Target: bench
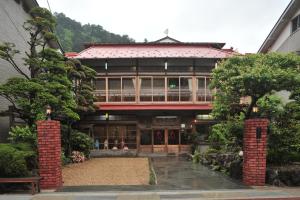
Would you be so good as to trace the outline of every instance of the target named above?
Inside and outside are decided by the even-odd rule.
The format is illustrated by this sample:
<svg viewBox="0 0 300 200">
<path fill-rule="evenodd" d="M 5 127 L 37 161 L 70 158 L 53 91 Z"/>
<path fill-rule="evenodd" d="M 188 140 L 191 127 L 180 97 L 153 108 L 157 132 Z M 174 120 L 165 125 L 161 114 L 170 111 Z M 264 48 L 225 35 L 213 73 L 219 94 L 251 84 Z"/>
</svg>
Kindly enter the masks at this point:
<svg viewBox="0 0 300 200">
<path fill-rule="evenodd" d="M 41 177 L 24 177 L 20 178 L 0 178 L 0 183 L 31 183 L 31 193 L 33 196 L 36 192 L 36 191 L 40 192 L 39 182 L 40 182 Z"/>
</svg>

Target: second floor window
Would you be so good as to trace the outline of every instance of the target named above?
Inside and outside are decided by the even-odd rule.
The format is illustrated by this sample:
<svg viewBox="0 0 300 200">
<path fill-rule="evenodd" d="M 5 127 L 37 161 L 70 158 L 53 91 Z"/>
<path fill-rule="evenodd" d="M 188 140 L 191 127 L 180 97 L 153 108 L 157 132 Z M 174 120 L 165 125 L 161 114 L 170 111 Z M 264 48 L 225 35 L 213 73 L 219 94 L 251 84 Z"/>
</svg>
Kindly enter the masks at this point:
<svg viewBox="0 0 300 200">
<path fill-rule="evenodd" d="M 212 90 L 209 89 L 209 85 L 211 78 L 206 76 L 192 77 L 188 76 L 172 77 L 168 77 L 158 76 L 154 77 L 150 76 L 145 76 L 138 79 L 135 77 L 112 77 L 100 78 L 96 79 L 95 84 L 96 89 L 94 93 L 97 102 L 137 102 L 135 101 L 145 102 L 209 102 L 213 100 L 212 96 Z"/>
</svg>

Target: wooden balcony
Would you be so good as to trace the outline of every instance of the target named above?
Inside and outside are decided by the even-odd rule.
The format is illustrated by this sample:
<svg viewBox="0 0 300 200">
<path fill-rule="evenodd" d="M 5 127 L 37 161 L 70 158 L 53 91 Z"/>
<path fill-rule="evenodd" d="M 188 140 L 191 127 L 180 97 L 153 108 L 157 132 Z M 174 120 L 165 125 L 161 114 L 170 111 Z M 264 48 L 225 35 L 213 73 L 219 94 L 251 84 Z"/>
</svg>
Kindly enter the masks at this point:
<svg viewBox="0 0 300 200">
<path fill-rule="evenodd" d="M 162 89 L 156 90 L 148 89 L 140 90 L 140 92 L 136 93 L 136 90 L 132 89 L 130 90 L 111 90 L 105 91 L 107 90 L 95 90 L 94 95 L 96 98 L 95 102 L 100 103 L 124 103 L 145 104 L 149 103 L 152 104 L 159 103 L 157 104 L 166 103 L 166 104 L 173 103 L 195 103 L 193 104 L 202 103 L 211 103 L 213 99 L 213 95 L 211 90 L 207 89 L 201 89 L 194 92 L 189 90 L 183 90 L 179 91 L 178 89 L 173 89 L 166 92 Z"/>
</svg>

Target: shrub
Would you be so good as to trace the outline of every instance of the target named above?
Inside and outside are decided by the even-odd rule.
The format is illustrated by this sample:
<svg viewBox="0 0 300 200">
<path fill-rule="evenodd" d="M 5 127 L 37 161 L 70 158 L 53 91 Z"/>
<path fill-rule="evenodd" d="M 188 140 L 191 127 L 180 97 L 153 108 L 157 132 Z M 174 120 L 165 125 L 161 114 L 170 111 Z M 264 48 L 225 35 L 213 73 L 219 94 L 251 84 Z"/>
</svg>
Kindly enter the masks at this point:
<svg viewBox="0 0 300 200">
<path fill-rule="evenodd" d="M 72 162 L 71 161 L 71 160 L 68 156 L 67 158 L 64 152 L 62 152 L 61 155 L 61 161 L 62 165 L 66 165 Z"/>
<path fill-rule="evenodd" d="M 199 163 L 201 159 L 201 155 L 202 156 L 199 150 L 195 150 L 193 156 L 192 154 L 192 159 L 193 163 Z"/>
<path fill-rule="evenodd" d="M 231 151 L 235 149 L 240 149 L 242 145 L 243 135 L 243 121 L 237 118 L 237 119 L 233 118 L 233 119 L 213 125 L 212 128 L 211 133 L 209 136 L 209 141 L 212 148 L 219 150 L 221 149 L 221 147 L 229 148 Z"/>
<path fill-rule="evenodd" d="M 285 111 L 276 117 L 274 121 L 270 125 L 270 129 L 268 136 L 268 152 L 267 157 L 268 163 L 282 164 L 286 164 L 292 162 L 300 162 L 300 125 L 299 120 L 292 117 L 296 109 L 293 107 L 289 108 L 290 104 L 285 107 Z"/>
<path fill-rule="evenodd" d="M 16 127 L 12 127 L 10 132 L 9 133 L 9 138 L 7 139 L 13 143 L 20 143 L 18 142 L 25 143 L 23 142 L 31 144 L 34 146 L 36 145 L 36 133 L 33 131 L 27 126 L 14 126 Z"/>
<path fill-rule="evenodd" d="M 10 145 L 18 151 L 22 151 L 24 155 L 26 163 L 27 166 L 29 170 L 38 169 L 38 160 L 37 153 L 29 143 L 14 143 Z"/>
<path fill-rule="evenodd" d="M 76 131 L 74 131 L 71 135 L 70 141 L 71 145 L 72 152 L 73 151 L 78 151 L 83 152 L 86 157 L 89 157 L 90 151 L 91 150 L 93 146 L 93 142 L 91 138 L 87 134 Z"/>
<path fill-rule="evenodd" d="M 15 148 L 10 144 L 0 144 L 0 177 L 22 177 L 27 176 L 30 174 L 26 164 L 26 157 L 28 156 L 28 152 L 22 151 Z"/>
</svg>

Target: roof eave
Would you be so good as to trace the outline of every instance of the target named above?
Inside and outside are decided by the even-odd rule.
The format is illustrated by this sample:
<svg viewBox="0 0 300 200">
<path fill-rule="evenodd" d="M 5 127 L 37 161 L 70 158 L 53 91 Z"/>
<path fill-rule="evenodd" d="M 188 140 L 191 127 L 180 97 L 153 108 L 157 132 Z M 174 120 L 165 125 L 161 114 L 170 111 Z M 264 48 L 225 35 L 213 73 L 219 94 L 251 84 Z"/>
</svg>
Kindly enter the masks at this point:
<svg viewBox="0 0 300 200">
<path fill-rule="evenodd" d="M 274 26 L 261 46 L 258 51 L 258 53 L 264 53 L 268 52 L 268 50 L 272 45 L 279 35 L 282 30 L 289 22 L 295 9 L 297 9 L 300 4 L 300 1 L 295 0 L 291 0 L 290 2 L 284 11 L 281 15 Z"/>
</svg>

